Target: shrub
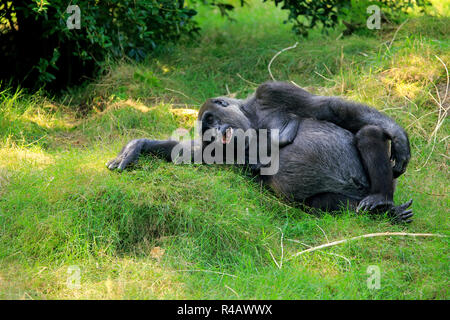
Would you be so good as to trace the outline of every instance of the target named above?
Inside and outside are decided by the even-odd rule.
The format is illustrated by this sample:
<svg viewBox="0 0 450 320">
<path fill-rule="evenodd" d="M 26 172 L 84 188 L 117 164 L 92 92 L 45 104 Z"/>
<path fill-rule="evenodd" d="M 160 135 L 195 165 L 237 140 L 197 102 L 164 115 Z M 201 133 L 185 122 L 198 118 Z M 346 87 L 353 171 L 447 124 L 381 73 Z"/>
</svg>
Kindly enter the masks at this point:
<svg viewBox="0 0 450 320">
<path fill-rule="evenodd" d="M 193 10 L 185 7 L 183 0 L 75 0 L 71 1 L 55 0 L 50 1 L 42 0 L 0 0 L 0 65 L 2 79 L 13 77 L 24 86 L 37 86 L 48 85 L 52 88 L 59 88 L 80 82 L 84 76 L 91 76 L 107 57 L 128 57 L 134 60 L 140 60 L 157 47 L 167 42 L 175 40 L 182 34 L 192 34 L 198 30 L 191 18 L 197 13 Z M 81 29 L 68 29 L 67 20 L 72 22 L 73 12 L 67 12 L 69 4 L 78 6 L 81 14 Z"/>
<path fill-rule="evenodd" d="M 127 57 L 138 61 L 143 59 L 148 53 L 166 43 L 177 39 L 183 34 L 192 35 L 199 30 L 192 18 L 197 11 L 185 6 L 185 0 L 51 0 L 0 0 L 0 80 L 14 78 L 16 82 L 28 87 L 60 88 L 79 83 L 87 76 L 93 75 L 108 57 L 116 58 Z M 365 9 L 372 4 L 378 5 L 383 9 L 384 17 L 397 21 L 399 16 L 415 6 L 424 9 L 430 4 L 428 0 L 380 0 L 376 1 L 360 0 L 269 0 L 289 12 L 288 20 L 294 23 L 293 31 L 306 37 L 309 30 L 318 26 L 325 30 L 332 28 L 345 19 L 351 22 L 343 21 L 347 28 L 345 35 L 365 25 L 366 14 Z M 190 5 L 199 4 L 217 6 L 224 16 L 234 8 L 234 4 L 246 5 L 246 0 L 189 0 Z M 67 23 L 72 13 L 67 12 L 69 4 L 78 6 L 81 13 L 81 29 L 69 29 Z"/>
<path fill-rule="evenodd" d="M 359 27 L 365 26 L 365 20 L 367 16 L 366 8 L 371 5 L 376 5 L 380 7 L 384 15 L 384 17 L 395 22 L 403 15 L 409 12 L 410 9 L 417 7 L 424 11 L 431 4 L 429 0 L 329 0 L 262 0 L 265 2 L 272 1 L 283 9 L 289 11 L 288 21 L 294 22 L 293 30 L 298 34 L 303 36 L 307 36 L 309 30 L 319 26 L 325 33 L 328 29 L 333 28 L 340 22 L 346 19 L 351 22 L 345 24 L 353 30 Z M 234 9 L 233 5 L 224 0 L 209 0 L 209 3 L 218 7 L 223 15 L 227 16 L 229 11 Z M 238 0 L 241 6 L 246 4 L 246 0 Z"/>
</svg>

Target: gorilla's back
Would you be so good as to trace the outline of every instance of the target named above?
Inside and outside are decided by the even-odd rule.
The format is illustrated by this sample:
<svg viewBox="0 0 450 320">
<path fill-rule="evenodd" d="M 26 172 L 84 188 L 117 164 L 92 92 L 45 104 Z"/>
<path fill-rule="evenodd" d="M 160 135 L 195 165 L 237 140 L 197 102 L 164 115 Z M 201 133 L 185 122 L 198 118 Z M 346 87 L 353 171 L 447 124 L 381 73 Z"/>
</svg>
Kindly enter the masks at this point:
<svg viewBox="0 0 450 320">
<path fill-rule="evenodd" d="M 300 123 L 297 135 L 293 143 L 286 146 L 280 150 L 280 164 L 278 173 L 268 177 L 268 183 L 277 193 L 281 194 L 294 201 L 300 201 L 317 194 L 327 192 L 338 193 L 359 200 L 366 196 L 369 192 L 369 183 L 367 175 L 363 167 L 359 153 L 355 145 L 354 134 L 331 123 L 309 119 L 303 119 Z"/>
</svg>

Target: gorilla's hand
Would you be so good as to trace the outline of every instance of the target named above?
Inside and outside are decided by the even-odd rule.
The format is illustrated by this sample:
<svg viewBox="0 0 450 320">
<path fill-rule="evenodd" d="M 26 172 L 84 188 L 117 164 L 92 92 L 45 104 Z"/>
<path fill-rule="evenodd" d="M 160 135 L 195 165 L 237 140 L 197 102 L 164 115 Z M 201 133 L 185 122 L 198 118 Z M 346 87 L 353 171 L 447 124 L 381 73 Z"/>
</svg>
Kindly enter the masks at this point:
<svg viewBox="0 0 450 320">
<path fill-rule="evenodd" d="M 407 209 L 411 206 L 412 202 L 411 198 L 409 201 L 398 206 L 396 206 L 392 207 L 389 211 L 389 215 L 390 215 L 394 223 L 410 223 L 412 222 L 413 210 L 411 209 Z"/>
<path fill-rule="evenodd" d="M 376 212 L 379 211 L 386 211 L 393 207 L 394 204 L 393 201 L 387 200 L 385 195 L 381 194 L 371 194 L 361 200 L 356 210 L 357 212 L 366 211 Z"/>
<path fill-rule="evenodd" d="M 402 132 L 401 134 L 396 136 L 392 137 L 391 146 L 391 160 L 394 160 L 395 162 L 393 169 L 393 177 L 396 178 L 405 172 L 410 159 L 410 149 L 408 137 L 407 138 L 406 133 Z"/>
<path fill-rule="evenodd" d="M 356 212 L 367 211 L 374 213 L 379 213 L 388 212 L 389 215 L 394 223 L 408 223 L 412 222 L 413 213 L 412 209 L 408 209 L 412 203 L 412 198 L 407 202 L 397 206 L 395 206 L 393 202 L 385 199 L 384 195 L 378 194 L 374 194 L 368 196 L 361 201 L 358 206 Z"/>
<path fill-rule="evenodd" d="M 108 161 L 106 165 L 108 169 L 112 170 L 117 169 L 121 171 L 125 168 L 130 164 L 136 161 L 141 153 L 143 147 L 145 143 L 145 139 L 136 139 L 138 140 L 133 140 L 127 143 L 122 149 L 115 159 Z"/>
</svg>

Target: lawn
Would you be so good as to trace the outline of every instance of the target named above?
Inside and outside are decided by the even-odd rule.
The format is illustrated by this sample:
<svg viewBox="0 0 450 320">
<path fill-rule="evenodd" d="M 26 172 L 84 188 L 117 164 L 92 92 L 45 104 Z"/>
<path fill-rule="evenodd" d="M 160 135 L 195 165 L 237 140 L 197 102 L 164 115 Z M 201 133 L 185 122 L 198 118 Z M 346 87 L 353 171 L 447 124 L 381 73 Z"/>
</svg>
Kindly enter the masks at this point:
<svg viewBox="0 0 450 320">
<path fill-rule="evenodd" d="M 342 28 L 326 35 L 314 30 L 307 39 L 297 37 L 284 22 L 287 14 L 269 4 L 252 1 L 250 7 L 239 8 L 232 15 L 236 22 L 222 18 L 219 13 L 200 10 L 198 17 L 202 30 L 197 39 L 186 39 L 158 51 L 141 64 L 124 61 L 110 66 L 107 73 L 86 86 L 70 90 L 61 95 L 50 96 L 44 92 L 31 93 L 2 86 L 0 90 L 0 299 L 396 299 L 449 299 L 449 131 L 448 114 L 450 99 L 448 70 L 450 66 L 450 7 L 447 1 L 435 1 L 439 17 L 411 16 L 402 26 L 383 24 L 382 29 L 341 37 Z M 205 99 L 222 94 L 244 98 L 261 83 L 270 79 L 268 65 L 276 53 L 299 42 L 297 47 L 283 52 L 271 64 L 271 72 L 277 80 L 292 81 L 314 93 L 339 96 L 371 105 L 391 116 L 407 130 L 411 139 L 412 158 L 406 173 L 399 179 L 395 199 L 398 203 L 413 199 L 414 221 L 408 225 L 394 225 L 385 217 L 371 217 L 348 210 L 336 215 L 326 214 L 312 215 L 278 198 L 245 173 L 231 166 L 176 165 L 150 156 L 141 159 L 135 168 L 121 173 L 107 171 L 105 165 L 129 139 L 144 137 L 165 140 L 178 128 L 192 129 L 197 110 Z M 297 252 L 329 242 L 377 232 L 435 233 L 448 237 L 419 237 L 387 236 L 356 240 L 293 257 Z M 380 270 L 380 285 L 378 289 L 368 285 L 372 269 Z"/>
</svg>

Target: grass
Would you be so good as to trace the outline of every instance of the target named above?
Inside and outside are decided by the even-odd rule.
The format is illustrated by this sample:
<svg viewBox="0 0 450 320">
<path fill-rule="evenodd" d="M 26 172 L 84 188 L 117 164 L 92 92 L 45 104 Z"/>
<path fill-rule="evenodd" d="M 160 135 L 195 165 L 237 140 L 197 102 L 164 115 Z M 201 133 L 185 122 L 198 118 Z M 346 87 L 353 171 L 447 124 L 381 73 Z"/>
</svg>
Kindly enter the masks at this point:
<svg viewBox="0 0 450 320">
<path fill-rule="evenodd" d="M 100 79 L 86 88 L 73 89 L 66 94 L 51 98 L 41 91 L 32 95 L 6 88 L 1 89 L 0 100 L 0 298 L 47 299 L 235 299 L 447 299 L 449 284 L 448 238 L 385 237 L 359 240 L 292 258 L 293 254 L 311 246 L 368 233 L 392 231 L 450 234 L 448 214 L 448 147 L 449 125 L 443 110 L 448 110 L 450 98 L 444 99 L 448 80 L 444 65 L 450 68 L 449 9 L 439 1 L 440 17 L 410 17 L 391 43 L 398 26 L 384 26 L 380 31 L 341 38 L 339 29 L 326 36 L 314 30 L 309 39 L 299 39 L 290 30 L 290 24 L 281 24 L 287 14 L 267 4 L 255 3 L 232 14 L 237 23 L 201 10 L 198 19 L 203 29 L 199 38 L 170 46 L 141 64 L 119 63 Z M 375 106 L 396 119 L 410 134 L 413 156 L 407 172 L 400 178 L 395 198 L 398 203 L 414 198 L 415 221 L 409 226 L 392 225 L 386 218 L 372 218 L 349 211 L 336 215 L 310 215 L 278 199 L 238 169 L 227 166 L 174 165 L 152 157 L 142 158 L 136 169 L 119 174 L 106 170 L 105 165 L 129 139 L 139 137 L 166 138 L 178 127 L 192 128 L 195 111 L 206 98 L 228 94 L 242 98 L 254 91 L 258 83 L 269 80 L 267 66 L 273 55 L 297 42 L 299 47 L 282 53 L 273 63 L 271 69 L 276 79 L 292 81 L 317 93 L 339 95 Z M 377 265 L 381 272 L 381 289 L 369 289 L 367 267 Z M 71 265 L 80 269 L 80 288 L 74 288 L 66 283 L 72 278 Z"/>
</svg>

